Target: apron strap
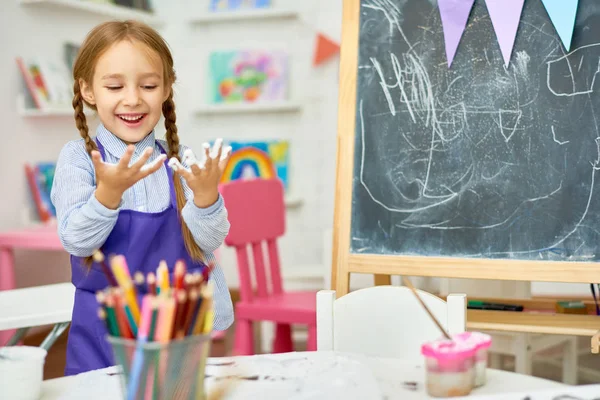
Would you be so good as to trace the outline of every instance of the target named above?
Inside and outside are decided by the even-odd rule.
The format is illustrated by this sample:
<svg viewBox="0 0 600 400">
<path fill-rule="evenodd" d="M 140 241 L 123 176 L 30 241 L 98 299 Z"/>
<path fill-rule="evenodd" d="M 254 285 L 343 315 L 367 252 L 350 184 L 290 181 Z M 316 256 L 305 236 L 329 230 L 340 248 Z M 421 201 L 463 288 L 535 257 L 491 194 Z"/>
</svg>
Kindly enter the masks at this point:
<svg viewBox="0 0 600 400">
<path fill-rule="evenodd" d="M 97 137 L 96 136 L 95 141 L 96 143 L 99 151 L 101 155 L 101 157 L 103 161 L 106 159 L 104 146 L 101 144 Z"/>
<path fill-rule="evenodd" d="M 177 203 L 176 194 L 174 186 L 174 179 L 179 179 L 179 177 L 175 178 L 175 172 L 170 173 L 170 168 L 168 165 L 168 159 L 169 158 L 165 159 L 164 163 L 169 181 L 170 191 L 170 195 L 171 203 L 174 208 L 177 208 Z M 156 143 L 159 148 L 161 152 L 161 154 L 163 154 L 167 155 L 166 151 L 165 150 L 158 140 L 156 140 Z"/>
</svg>

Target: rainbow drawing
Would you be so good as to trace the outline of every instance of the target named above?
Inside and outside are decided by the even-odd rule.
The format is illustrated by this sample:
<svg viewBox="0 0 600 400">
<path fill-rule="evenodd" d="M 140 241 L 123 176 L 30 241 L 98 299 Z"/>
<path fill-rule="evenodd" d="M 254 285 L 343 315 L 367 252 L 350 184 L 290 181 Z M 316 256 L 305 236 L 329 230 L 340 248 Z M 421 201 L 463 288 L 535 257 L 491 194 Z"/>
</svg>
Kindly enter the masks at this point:
<svg viewBox="0 0 600 400">
<path fill-rule="evenodd" d="M 282 180 L 285 190 L 288 186 L 288 152 L 289 146 L 287 141 L 275 141 L 236 142 L 223 143 L 232 147 L 232 153 L 221 179 L 221 183 L 227 182 L 238 179 L 247 179 L 258 178 L 269 179 L 278 178 Z"/>
</svg>

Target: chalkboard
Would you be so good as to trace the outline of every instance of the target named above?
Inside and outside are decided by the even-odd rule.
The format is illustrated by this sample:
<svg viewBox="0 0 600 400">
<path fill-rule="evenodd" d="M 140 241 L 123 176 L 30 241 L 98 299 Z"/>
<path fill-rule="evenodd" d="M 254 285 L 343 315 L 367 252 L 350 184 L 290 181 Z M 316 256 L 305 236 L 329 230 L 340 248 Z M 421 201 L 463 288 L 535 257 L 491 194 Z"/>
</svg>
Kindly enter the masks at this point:
<svg viewBox="0 0 600 400">
<path fill-rule="evenodd" d="M 360 4 L 354 126 L 354 146 L 349 250 L 351 254 L 433 256 L 471 258 L 594 262 L 600 260 L 600 175 L 600 82 L 595 82 L 600 69 L 600 0 L 580 0 L 571 51 L 567 53 L 541 1 L 525 1 L 510 64 L 506 68 L 484 0 L 476 0 L 452 65 L 448 68 L 440 15 L 435 0 L 362 0 Z"/>
</svg>

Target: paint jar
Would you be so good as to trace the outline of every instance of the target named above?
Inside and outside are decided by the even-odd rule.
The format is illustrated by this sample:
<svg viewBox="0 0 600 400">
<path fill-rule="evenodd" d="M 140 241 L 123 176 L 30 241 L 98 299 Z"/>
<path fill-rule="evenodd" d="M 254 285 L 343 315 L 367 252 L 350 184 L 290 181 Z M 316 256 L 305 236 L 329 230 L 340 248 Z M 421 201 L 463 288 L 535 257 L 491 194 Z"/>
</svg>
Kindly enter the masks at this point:
<svg viewBox="0 0 600 400">
<path fill-rule="evenodd" d="M 0 348 L 0 399 L 23 400 L 36 400 L 40 398 L 43 378 L 43 370 L 47 354 L 46 350 L 40 347 L 28 346 L 6 346 Z"/>
<path fill-rule="evenodd" d="M 485 385 L 486 381 L 486 373 L 488 361 L 488 352 L 492 342 L 491 336 L 480 332 L 465 332 L 451 336 L 453 340 L 471 343 L 475 346 L 475 387 L 479 387 Z"/>
<path fill-rule="evenodd" d="M 440 339 L 435 341 L 422 344 L 421 353 L 425 357 L 426 377 L 426 386 L 428 395 L 434 397 L 451 397 L 468 396 L 474 387 L 475 379 L 475 370 L 474 366 L 475 358 L 475 347 L 472 343 L 461 341 L 453 341 L 445 339 Z"/>
</svg>

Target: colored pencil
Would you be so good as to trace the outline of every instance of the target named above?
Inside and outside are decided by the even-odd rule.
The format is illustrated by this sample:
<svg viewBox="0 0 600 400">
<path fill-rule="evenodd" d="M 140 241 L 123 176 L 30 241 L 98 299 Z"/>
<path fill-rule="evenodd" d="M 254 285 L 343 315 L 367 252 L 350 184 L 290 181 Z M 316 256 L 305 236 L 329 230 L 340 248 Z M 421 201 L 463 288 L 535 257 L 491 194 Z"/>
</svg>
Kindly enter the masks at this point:
<svg viewBox="0 0 600 400">
<path fill-rule="evenodd" d="M 136 271 L 134 275 L 134 279 L 133 280 L 138 291 L 142 291 L 144 286 L 145 282 L 144 274 L 140 271 Z"/>
<path fill-rule="evenodd" d="M 169 290 L 170 286 L 168 266 L 163 259 L 159 264 L 157 271 L 157 284 L 160 289 L 160 292 L 163 293 Z"/>
<path fill-rule="evenodd" d="M 200 290 L 200 288 L 204 280 L 203 279 L 203 275 L 201 274 L 202 273 L 197 271 L 193 273 L 193 285 L 195 289 Z"/>
<path fill-rule="evenodd" d="M 98 250 L 97 250 L 93 253 L 92 257 L 94 261 L 100 265 L 105 275 L 110 286 L 114 287 L 118 286 L 117 282 L 113 274 L 110 269 L 106 264 L 104 254 Z"/>
<path fill-rule="evenodd" d="M 156 278 L 154 273 L 150 272 L 147 277 L 148 291 L 149 294 L 153 295 L 157 295 L 157 289 L 156 282 Z"/>
<path fill-rule="evenodd" d="M 111 260 L 111 267 L 120 288 L 125 296 L 125 299 L 131 310 L 135 322 L 139 324 L 140 312 L 137 300 L 137 294 L 127 266 L 122 256 L 114 256 Z"/>
<path fill-rule="evenodd" d="M 116 255 L 111 258 L 111 265 L 116 264 L 120 266 L 122 268 L 128 279 L 130 281 L 132 277 L 125 258 L 123 255 Z"/>
<path fill-rule="evenodd" d="M 189 327 L 195 310 L 196 310 L 197 301 L 199 296 L 198 291 L 194 289 L 192 289 L 189 294 L 187 301 L 187 306 L 185 307 L 186 311 L 182 322 L 176 334 L 176 338 L 182 339 L 186 335 L 189 330 Z"/>
<path fill-rule="evenodd" d="M 157 333 L 155 340 L 162 343 L 166 343 L 170 340 L 175 312 L 175 302 L 174 298 L 170 297 L 165 297 L 159 300 L 159 313 L 157 325 Z"/>
<path fill-rule="evenodd" d="M 191 320 L 190 319 L 189 324 L 186 329 L 186 335 L 193 335 L 193 331 L 199 314 L 201 305 L 204 300 L 200 292 L 200 289 L 198 289 L 198 294 L 194 307 Z"/>
<path fill-rule="evenodd" d="M 133 333 L 126 315 L 125 306 L 125 300 L 120 289 L 115 289 L 113 292 L 114 306 L 117 323 L 122 337 L 130 339 L 134 338 Z"/>
<path fill-rule="evenodd" d="M 127 392 L 128 396 L 128 400 L 134 400 L 137 396 L 138 389 L 141 385 L 145 390 L 145 381 L 143 376 L 144 358 L 144 353 L 143 344 L 147 342 L 150 328 L 151 320 L 152 304 L 151 306 L 152 297 L 148 295 L 143 297 L 141 317 L 139 331 L 137 337 L 138 346 L 135 353 L 129 378 Z M 144 382 L 140 382 L 142 379 Z"/>
<path fill-rule="evenodd" d="M 191 290 L 195 289 L 194 276 L 191 274 L 186 274 L 184 278 L 183 289 L 189 292 L 191 292 Z"/>
<path fill-rule="evenodd" d="M 187 294 L 184 290 L 176 291 L 176 302 L 175 317 L 173 323 L 172 334 L 172 338 L 175 338 L 177 333 L 181 327 L 184 316 L 186 312 L 187 298 Z"/>
<path fill-rule="evenodd" d="M 122 336 L 121 330 L 118 322 L 115 307 L 115 301 L 112 293 L 107 293 L 105 303 L 105 308 L 107 315 L 108 331 L 114 336 Z"/>
<path fill-rule="evenodd" d="M 204 325 L 204 321 L 206 317 L 206 313 L 209 307 L 212 306 L 212 293 L 213 291 L 212 284 L 208 284 L 201 289 L 201 297 L 203 298 L 202 303 L 198 312 L 197 318 L 193 330 L 193 336 L 201 333 Z"/>
<path fill-rule="evenodd" d="M 178 260 L 174 266 L 172 282 L 169 273 L 169 267 L 165 261 L 161 261 L 155 273 L 151 272 L 146 275 L 138 271 L 132 275 L 123 256 L 115 256 L 110 259 L 111 272 L 116 283 L 96 293 L 96 299 L 99 306 L 98 317 L 106 326 L 109 335 L 135 341 L 133 354 L 116 344 L 114 349 L 127 373 L 127 400 L 139 396 L 148 399 L 156 399 L 164 392 L 169 393 L 173 390 L 189 390 L 186 386 L 171 387 L 181 378 L 173 374 L 178 374 L 181 368 L 196 368 L 197 357 L 201 358 L 198 373 L 198 384 L 203 386 L 205 359 L 208 355 L 209 345 L 192 348 L 203 353 L 190 353 L 187 348 L 179 346 L 170 347 L 169 342 L 196 335 L 209 335 L 213 327 L 214 314 L 213 305 L 214 284 L 207 279 L 214 266 L 213 262 L 202 271 L 188 271 L 184 261 Z M 144 345 L 148 342 L 160 343 L 164 345 L 153 350 Z M 138 302 L 138 293 L 145 293 L 140 300 Z M 135 270 L 141 267 L 136 265 Z"/>
<path fill-rule="evenodd" d="M 151 319 L 150 328 L 148 336 L 148 340 L 151 341 L 155 340 L 156 333 L 156 329 L 158 317 L 158 301 L 153 295 L 151 306 L 152 306 Z"/>
<path fill-rule="evenodd" d="M 130 308 L 128 304 L 124 304 L 124 308 L 131 331 L 133 336 L 136 337 L 138 334 L 137 324 L 135 321 Z"/>
<path fill-rule="evenodd" d="M 183 289 L 184 280 L 186 273 L 186 266 L 184 262 L 180 260 L 178 260 L 175 265 L 174 278 L 174 283 L 173 285 L 175 290 L 178 290 Z"/>
</svg>

